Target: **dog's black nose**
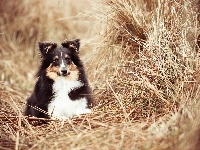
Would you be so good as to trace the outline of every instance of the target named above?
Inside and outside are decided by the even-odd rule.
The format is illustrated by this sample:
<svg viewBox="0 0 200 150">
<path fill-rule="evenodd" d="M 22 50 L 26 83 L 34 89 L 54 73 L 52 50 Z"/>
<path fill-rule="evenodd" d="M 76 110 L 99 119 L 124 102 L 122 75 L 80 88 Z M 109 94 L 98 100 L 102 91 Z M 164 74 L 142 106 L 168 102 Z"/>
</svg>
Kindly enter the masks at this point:
<svg viewBox="0 0 200 150">
<path fill-rule="evenodd" d="M 67 69 L 62 69 L 61 71 L 63 75 L 66 75 L 68 73 Z"/>
</svg>

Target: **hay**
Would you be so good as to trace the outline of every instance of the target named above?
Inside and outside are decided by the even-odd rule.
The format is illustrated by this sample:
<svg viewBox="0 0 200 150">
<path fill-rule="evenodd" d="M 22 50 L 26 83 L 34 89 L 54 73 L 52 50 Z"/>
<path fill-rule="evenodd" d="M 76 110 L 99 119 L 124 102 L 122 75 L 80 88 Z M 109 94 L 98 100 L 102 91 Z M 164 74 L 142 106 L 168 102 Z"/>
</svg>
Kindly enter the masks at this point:
<svg viewBox="0 0 200 150">
<path fill-rule="evenodd" d="M 93 1 L 92 6 L 103 8 L 103 23 L 88 18 L 94 25 L 84 38 L 88 38 L 88 41 L 93 41 L 92 45 L 86 45 L 82 53 L 91 52 L 83 57 L 94 90 L 95 106 L 91 114 L 77 116 L 65 121 L 24 117 L 23 112 L 26 98 L 29 94 L 34 84 L 34 75 L 38 65 L 38 57 L 35 45 L 36 41 L 51 39 L 57 41 L 79 35 L 77 30 L 72 27 L 77 20 L 77 14 L 76 10 L 81 11 L 83 3 L 75 5 L 70 2 L 71 13 L 75 15 L 75 20 L 71 19 L 69 24 L 66 19 L 68 15 L 59 7 L 65 1 L 54 1 L 53 5 L 45 1 L 26 1 L 18 0 L 6 2 L 1 0 L 0 10 L 2 14 L 1 23 L 1 39 L 0 54 L 2 58 L 0 65 L 1 70 L 0 79 L 0 123 L 0 149 L 153 149 L 194 149 L 198 146 L 199 126 L 199 91 L 199 67 L 198 46 L 195 42 L 199 34 L 199 26 L 196 19 L 197 15 L 194 6 L 196 2 L 182 1 L 172 1 L 168 2 L 162 1 L 136 1 L 127 0 L 107 1 L 106 6 Z M 97 31 L 92 31 L 102 24 L 101 33 L 96 41 Z M 91 11 L 90 15 L 100 19 L 101 15 Z M 79 14 L 78 19 L 84 20 L 85 16 Z M 68 4 L 63 8 L 69 8 Z M 21 20 L 30 20 L 25 22 Z M 83 42 L 87 43 L 87 39 Z"/>
<path fill-rule="evenodd" d="M 112 14 L 110 17 L 110 22 L 108 31 L 107 42 L 104 47 L 109 47 L 117 56 L 119 60 L 107 63 L 114 67 L 114 71 L 106 69 L 112 72 L 111 77 L 106 79 L 110 85 L 107 92 L 108 94 L 107 98 L 105 93 L 99 99 L 106 99 L 106 102 L 112 96 L 115 102 L 112 107 L 120 110 L 120 106 L 116 104 L 118 99 L 123 103 L 123 107 L 130 107 L 126 109 L 130 115 L 133 115 L 136 119 L 150 117 L 150 116 L 159 117 L 168 113 L 170 113 L 177 109 L 182 102 L 178 97 L 179 97 L 187 86 L 187 82 L 193 82 L 193 72 L 198 69 L 199 58 L 194 47 L 195 43 L 191 39 L 190 34 L 196 35 L 196 29 L 192 31 L 191 26 L 196 26 L 195 17 L 190 17 L 195 14 L 192 10 L 191 3 L 185 3 L 181 1 L 180 3 L 164 2 L 158 4 L 157 9 L 151 12 L 152 18 L 148 18 L 150 14 L 147 13 L 142 16 L 138 7 L 137 2 L 120 0 L 116 2 L 110 1 L 109 2 Z M 165 6 L 175 9 L 173 11 L 167 10 Z M 189 14 L 187 9 L 191 9 L 191 14 Z M 184 16 L 188 16 L 186 20 Z M 152 29 L 148 29 L 150 25 Z M 116 50 L 116 45 L 119 48 Z"/>
</svg>

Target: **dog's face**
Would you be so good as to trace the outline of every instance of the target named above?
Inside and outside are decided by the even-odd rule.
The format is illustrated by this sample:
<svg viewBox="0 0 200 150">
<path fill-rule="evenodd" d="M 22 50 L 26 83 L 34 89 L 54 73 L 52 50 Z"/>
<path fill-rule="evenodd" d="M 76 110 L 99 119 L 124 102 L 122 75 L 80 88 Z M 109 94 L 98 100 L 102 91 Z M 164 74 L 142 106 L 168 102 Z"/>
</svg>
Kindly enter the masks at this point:
<svg viewBox="0 0 200 150">
<path fill-rule="evenodd" d="M 80 44 L 78 39 L 71 41 L 64 41 L 61 45 L 63 46 L 59 47 L 58 48 L 56 43 L 48 42 L 41 42 L 39 43 L 39 47 L 43 60 L 43 69 L 46 69 L 46 76 L 47 76 L 51 79 L 56 80 L 56 78 L 60 76 L 64 77 L 69 80 L 78 80 L 79 71 L 77 67 L 77 62 L 76 58 L 78 57 L 78 53 Z"/>
</svg>

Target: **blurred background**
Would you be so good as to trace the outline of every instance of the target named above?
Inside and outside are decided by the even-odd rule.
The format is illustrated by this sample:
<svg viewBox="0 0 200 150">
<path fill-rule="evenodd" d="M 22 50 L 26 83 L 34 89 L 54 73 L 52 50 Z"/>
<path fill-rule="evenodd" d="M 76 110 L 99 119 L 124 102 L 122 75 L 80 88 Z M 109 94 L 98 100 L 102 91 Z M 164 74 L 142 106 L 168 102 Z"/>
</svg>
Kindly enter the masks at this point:
<svg viewBox="0 0 200 150">
<path fill-rule="evenodd" d="M 86 57 L 87 54 L 93 52 L 92 47 L 94 47 L 96 43 L 96 38 L 99 34 L 101 29 L 98 19 L 98 15 L 93 15 L 98 12 L 94 9 L 98 8 L 98 4 L 94 1 L 84 0 L 80 0 L 76 2 L 72 0 L 54 0 L 50 1 L 46 0 L 26 0 L 28 1 L 20 0 L 0 0 L 0 11 L 1 15 L 0 22 L 0 58 L 1 56 L 0 67 L 1 72 L 0 75 L 0 79 L 3 84 L 9 85 L 24 91 L 30 90 L 33 85 L 35 80 L 34 76 L 38 66 L 39 62 L 37 44 L 40 41 L 54 41 L 60 43 L 65 39 L 81 38 L 81 51 L 82 57 Z M 82 59 L 86 60 L 85 58 Z"/>
<path fill-rule="evenodd" d="M 200 20 L 200 0 L 194 0 L 96 0 L 0 0 L 0 120 L 0 141 L 0 150 L 6 143 L 18 148 L 55 149 L 68 147 L 72 149 L 116 149 L 178 149 L 183 150 L 198 149 L 199 143 L 200 127 L 199 123 L 200 91 L 200 30 L 199 26 Z M 36 80 L 35 75 L 40 61 L 37 43 L 41 41 L 52 41 L 60 43 L 65 39 L 81 38 L 80 54 L 85 66 L 89 81 L 94 93 L 95 105 L 93 113 L 79 118 L 75 117 L 71 120 L 73 124 L 52 121 L 42 127 L 32 126 L 22 114 L 26 97 L 30 95 Z M 19 118 L 23 122 L 27 126 L 22 126 Z"/>
</svg>

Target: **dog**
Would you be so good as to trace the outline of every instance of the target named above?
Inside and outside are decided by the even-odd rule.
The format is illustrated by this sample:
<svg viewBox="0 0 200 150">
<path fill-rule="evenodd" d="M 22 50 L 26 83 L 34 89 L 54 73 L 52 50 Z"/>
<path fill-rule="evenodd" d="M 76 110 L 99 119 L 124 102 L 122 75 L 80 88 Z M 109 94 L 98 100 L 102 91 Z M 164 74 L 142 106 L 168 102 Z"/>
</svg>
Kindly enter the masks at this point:
<svg viewBox="0 0 200 150">
<path fill-rule="evenodd" d="M 91 89 L 88 83 L 85 73 L 83 64 L 79 57 L 79 52 L 80 42 L 79 38 L 74 40 L 66 40 L 62 42 L 60 47 L 57 46 L 57 43 L 51 42 L 40 42 L 38 43 L 41 56 L 41 64 L 38 70 L 37 75 L 37 81 L 35 85 L 34 89 L 31 95 L 27 100 L 25 111 L 25 116 L 32 116 L 40 118 L 46 118 L 65 119 L 73 117 L 75 115 L 90 113 L 92 108 L 93 100 Z"/>
</svg>

